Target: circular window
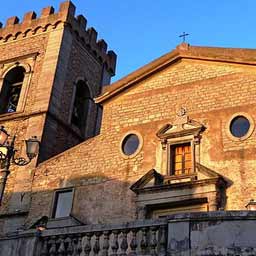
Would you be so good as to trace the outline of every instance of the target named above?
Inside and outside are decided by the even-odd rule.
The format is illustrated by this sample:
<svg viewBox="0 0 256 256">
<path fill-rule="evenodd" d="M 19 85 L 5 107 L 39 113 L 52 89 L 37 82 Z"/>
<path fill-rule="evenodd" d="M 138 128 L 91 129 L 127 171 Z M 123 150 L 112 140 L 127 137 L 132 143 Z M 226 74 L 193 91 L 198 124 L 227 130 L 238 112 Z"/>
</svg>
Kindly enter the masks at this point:
<svg viewBox="0 0 256 256">
<path fill-rule="evenodd" d="M 250 128 L 250 124 L 249 120 L 245 117 L 241 115 L 239 116 L 237 116 L 233 119 L 232 120 L 230 124 L 230 131 L 233 136 L 237 138 L 241 138 L 245 136 L 248 132 Z"/>
<path fill-rule="evenodd" d="M 138 135 L 134 134 L 129 134 L 123 139 L 122 146 L 122 151 L 126 156 L 130 156 L 134 154 L 137 150 L 139 148 L 140 142 Z"/>
</svg>

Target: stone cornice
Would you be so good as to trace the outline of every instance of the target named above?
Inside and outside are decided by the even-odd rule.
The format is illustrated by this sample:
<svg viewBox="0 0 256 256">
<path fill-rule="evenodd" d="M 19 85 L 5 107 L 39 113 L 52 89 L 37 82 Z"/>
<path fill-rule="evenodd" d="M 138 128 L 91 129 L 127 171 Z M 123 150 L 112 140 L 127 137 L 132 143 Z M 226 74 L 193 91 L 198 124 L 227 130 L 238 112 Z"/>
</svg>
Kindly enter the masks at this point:
<svg viewBox="0 0 256 256">
<path fill-rule="evenodd" d="M 206 179 L 202 180 L 199 180 L 184 182 L 169 184 L 158 185 L 150 187 L 148 187 L 133 189 L 133 191 L 137 194 L 148 193 L 163 192 L 167 190 L 169 191 L 172 190 L 177 190 L 184 189 L 193 188 L 197 186 L 205 186 L 211 184 L 217 185 L 220 181 L 221 178 L 217 177 L 215 178 Z"/>
</svg>

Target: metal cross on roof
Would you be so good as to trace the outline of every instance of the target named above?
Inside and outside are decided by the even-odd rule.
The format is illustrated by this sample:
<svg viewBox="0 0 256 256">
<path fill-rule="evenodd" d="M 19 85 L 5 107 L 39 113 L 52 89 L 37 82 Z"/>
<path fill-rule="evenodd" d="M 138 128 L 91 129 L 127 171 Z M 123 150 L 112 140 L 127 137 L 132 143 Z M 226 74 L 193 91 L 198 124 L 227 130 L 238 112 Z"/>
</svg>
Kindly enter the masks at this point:
<svg viewBox="0 0 256 256">
<path fill-rule="evenodd" d="M 190 34 L 183 32 L 183 34 L 178 37 L 182 37 L 183 38 L 183 42 L 185 42 L 186 36 L 188 36 Z"/>
</svg>

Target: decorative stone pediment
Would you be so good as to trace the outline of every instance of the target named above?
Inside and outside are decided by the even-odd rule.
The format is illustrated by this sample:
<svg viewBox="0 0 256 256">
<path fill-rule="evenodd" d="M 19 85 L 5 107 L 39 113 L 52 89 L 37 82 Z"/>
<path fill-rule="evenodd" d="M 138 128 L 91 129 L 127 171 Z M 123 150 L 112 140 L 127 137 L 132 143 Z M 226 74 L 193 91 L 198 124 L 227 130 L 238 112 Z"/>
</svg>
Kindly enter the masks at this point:
<svg viewBox="0 0 256 256">
<path fill-rule="evenodd" d="M 149 171 L 136 182 L 130 187 L 131 190 L 135 192 L 137 189 L 147 187 L 145 186 L 151 185 L 151 186 L 163 184 L 163 176 L 154 169 L 152 169 Z M 152 182 L 153 180 L 153 184 Z"/>
<path fill-rule="evenodd" d="M 153 169 L 148 172 L 130 187 L 133 192 L 137 194 L 136 205 L 137 203 L 138 214 L 139 218 L 145 218 L 148 216 L 161 216 L 169 213 L 187 211 L 194 211 L 196 207 L 200 211 L 214 211 L 225 208 L 226 200 L 226 190 L 228 183 L 223 177 L 216 172 L 196 162 L 196 172 L 190 175 L 182 176 L 184 177 L 172 175 L 173 176 L 162 175 Z"/>
<path fill-rule="evenodd" d="M 179 189 L 183 189 L 187 186 L 188 187 L 211 183 L 221 184 L 222 186 L 226 186 L 226 180 L 220 175 L 216 172 L 196 162 L 196 172 L 190 175 L 178 176 L 172 175 L 174 176 L 166 176 L 162 175 L 154 169 L 149 171 L 130 187 L 131 190 L 138 194 L 141 192 L 148 192 L 158 190 L 163 190 L 170 189 L 168 190 Z"/>
<path fill-rule="evenodd" d="M 193 135 L 194 137 L 198 137 L 202 131 L 206 130 L 205 129 L 204 125 L 194 120 L 190 119 L 188 115 L 186 113 L 186 109 L 182 108 L 177 112 L 177 117 L 173 124 L 167 124 L 162 127 L 156 134 L 158 138 L 160 138 L 162 142 L 165 142 L 165 140 L 173 138 L 182 137 L 189 135 Z"/>
</svg>

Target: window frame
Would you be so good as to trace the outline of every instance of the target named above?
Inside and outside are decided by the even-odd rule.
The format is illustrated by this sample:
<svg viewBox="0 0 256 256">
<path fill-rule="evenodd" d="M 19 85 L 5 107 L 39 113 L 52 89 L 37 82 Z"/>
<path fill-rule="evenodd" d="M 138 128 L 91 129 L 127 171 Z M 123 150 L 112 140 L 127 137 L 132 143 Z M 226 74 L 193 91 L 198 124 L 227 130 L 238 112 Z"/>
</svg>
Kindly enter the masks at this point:
<svg viewBox="0 0 256 256">
<path fill-rule="evenodd" d="M 88 122 L 91 118 L 91 114 L 92 108 L 93 103 L 94 103 L 91 89 L 89 84 L 88 83 L 87 79 L 83 78 L 84 77 L 80 77 L 72 84 L 74 84 L 73 91 L 72 95 L 70 108 L 68 120 L 69 124 L 83 136 L 86 137 L 89 131 L 90 126 L 89 128 Z M 84 86 L 88 87 L 89 97 L 87 97 L 88 101 L 88 107 L 86 115 L 84 118 L 84 127 L 80 127 L 73 122 L 73 115 L 75 104 L 77 92 L 78 87 L 79 83 L 84 83 Z"/>
<path fill-rule="evenodd" d="M 195 144 L 193 139 L 192 138 L 188 139 L 180 138 L 176 138 L 176 140 L 172 141 L 167 141 L 167 175 L 169 176 L 173 176 L 177 177 L 194 175 L 196 171 L 195 164 Z M 190 144 L 191 150 L 191 173 L 187 174 L 183 174 L 179 175 L 175 174 L 173 168 L 174 162 L 173 164 L 172 147 L 183 145 L 185 144 Z"/>
<path fill-rule="evenodd" d="M 201 134 L 205 131 L 206 127 L 198 121 L 189 118 L 186 114 L 185 110 L 182 107 L 181 110 L 177 116 L 176 120 L 174 120 L 173 124 L 168 123 L 163 126 L 157 131 L 156 136 L 159 138 L 161 150 L 161 173 L 166 176 L 177 177 L 190 177 L 196 175 L 196 162 L 200 163 L 200 142 L 202 137 Z M 178 175 L 176 176 L 171 174 L 171 146 L 178 144 L 184 144 L 189 142 L 191 145 L 191 150 L 192 168 L 191 175 Z"/>
<path fill-rule="evenodd" d="M 61 188 L 54 191 L 53 200 L 52 199 L 51 215 L 50 215 L 52 219 L 55 219 L 68 218 L 72 213 L 74 200 L 74 193 L 75 191 L 73 187 L 68 187 L 70 188 Z M 56 213 L 58 198 L 58 194 L 62 193 L 66 193 L 64 192 L 71 192 L 71 209 L 69 215 L 69 216 L 57 217 L 55 217 Z"/>
<path fill-rule="evenodd" d="M 226 124 L 225 131 L 226 129 L 226 133 L 229 139 L 236 142 L 241 142 L 251 137 L 255 129 L 255 124 L 253 119 L 250 114 L 249 114 L 245 112 L 237 112 L 230 116 Z M 231 130 L 231 124 L 234 119 L 239 116 L 242 116 L 248 119 L 249 123 L 250 123 L 250 127 L 246 134 L 244 136 L 240 137 L 236 137 L 232 134 L 230 128 Z"/>
<path fill-rule="evenodd" d="M 5 113 L 0 114 L 0 118 L 11 115 L 14 115 L 19 113 L 24 112 L 27 98 L 30 85 L 31 85 L 32 74 L 33 72 L 32 68 L 34 65 L 36 59 L 36 55 L 33 57 L 31 57 L 21 62 L 3 63 L 2 68 L 0 66 L 0 94 L 4 85 L 4 81 L 6 76 L 8 72 L 17 67 L 21 67 L 24 68 L 24 76 L 22 84 L 18 102 L 17 107 L 15 112 Z"/>
<path fill-rule="evenodd" d="M 188 198 L 181 200 L 177 201 L 173 201 L 161 203 L 153 204 L 149 204 L 145 206 L 146 218 L 160 218 L 164 217 L 161 213 L 167 212 L 170 211 L 174 213 L 166 214 L 167 216 L 171 214 L 178 214 L 173 212 L 178 211 L 176 212 L 181 213 L 192 212 L 187 208 L 192 208 L 200 206 L 200 208 L 204 208 L 206 210 L 201 212 L 208 212 L 210 209 L 209 201 L 208 197 L 200 197 L 198 198 Z"/>
<path fill-rule="evenodd" d="M 3 104 L 4 108 L 3 107 L 3 112 L 0 112 L 0 115 L 5 114 L 7 114 L 17 112 L 20 100 L 22 89 L 24 82 L 26 70 L 22 67 L 20 66 L 18 66 L 11 69 L 6 73 L 4 78 L 3 79 L 3 83 L 1 87 L 0 95 L 2 94 L 2 90 L 5 91 L 3 90 L 7 91 L 6 95 L 4 96 L 5 100 L 5 103 Z M 10 83 L 6 78 L 9 73 L 10 72 L 15 69 L 17 70 L 20 67 L 24 70 L 20 71 L 16 71 L 16 73 L 14 73 L 14 76 L 17 76 L 17 72 L 22 72 L 22 74 L 23 76 L 21 81 L 13 83 Z M 16 90 L 18 87 L 18 91 L 19 90 L 17 103 L 15 106 L 15 110 L 13 111 L 9 111 L 10 109 L 10 105 L 11 97 L 14 95 L 10 92 L 12 92 L 12 90 Z"/>
<path fill-rule="evenodd" d="M 141 152 L 143 145 L 143 138 L 140 132 L 136 130 L 131 130 L 127 132 L 122 136 L 122 137 L 119 144 L 119 151 L 121 155 L 124 159 L 131 159 L 135 157 Z M 123 148 L 123 143 L 126 137 L 132 134 L 133 134 L 137 136 L 139 140 L 139 144 L 136 150 L 133 154 L 129 155 L 126 155 L 123 151 L 122 146 Z"/>
</svg>

